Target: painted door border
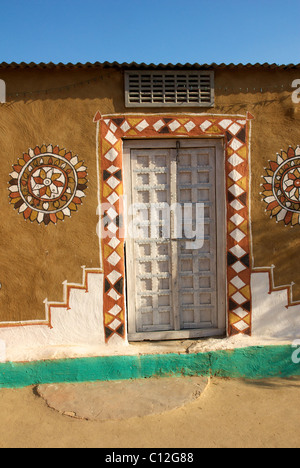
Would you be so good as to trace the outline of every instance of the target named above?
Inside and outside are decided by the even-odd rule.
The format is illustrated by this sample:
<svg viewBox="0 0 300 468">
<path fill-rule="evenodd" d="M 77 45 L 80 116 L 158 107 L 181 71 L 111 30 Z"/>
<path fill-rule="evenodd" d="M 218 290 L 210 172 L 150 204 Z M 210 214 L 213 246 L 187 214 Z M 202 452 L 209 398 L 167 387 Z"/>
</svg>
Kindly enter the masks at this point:
<svg viewBox="0 0 300 468">
<path fill-rule="evenodd" d="M 97 124 L 97 148 L 100 161 L 100 177 L 101 183 L 100 196 L 101 204 L 106 207 L 103 213 L 105 221 L 104 235 L 102 241 L 102 252 L 104 276 L 103 308 L 105 335 L 105 341 L 114 344 L 127 339 L 124 279 L 125 271 L 123 211 L 122 201 L 123 189 L 123 139 L 165 138 L 223 138 L 225 154 L 226 193 L 227 259 L 227 335 L 245 334 L 251 336 L 251 291 L 250 287 L 251 271 L 250 221 L 249 212 L 249 173 L 251 122 L 253 117 L 249 112 L 245 115 L 183 114 L 115 114 L 102 116 L 98 111 L 93 121 Z"/>
</svg>

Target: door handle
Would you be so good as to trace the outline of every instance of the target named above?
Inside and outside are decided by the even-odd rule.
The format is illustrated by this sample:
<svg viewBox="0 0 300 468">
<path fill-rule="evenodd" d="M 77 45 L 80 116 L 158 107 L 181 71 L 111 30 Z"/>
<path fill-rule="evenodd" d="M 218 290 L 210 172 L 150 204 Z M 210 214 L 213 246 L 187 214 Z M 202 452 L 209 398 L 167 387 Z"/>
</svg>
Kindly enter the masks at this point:
<svg viewBox="0 0 300 468">
<path fill-rule="evenodd" d="M 181 146 L 180 144 L 180 140 L 177 140 L 176 143 L 176 160 L 178 163 L 179 159 L 179 154 Z"/>
</svg>

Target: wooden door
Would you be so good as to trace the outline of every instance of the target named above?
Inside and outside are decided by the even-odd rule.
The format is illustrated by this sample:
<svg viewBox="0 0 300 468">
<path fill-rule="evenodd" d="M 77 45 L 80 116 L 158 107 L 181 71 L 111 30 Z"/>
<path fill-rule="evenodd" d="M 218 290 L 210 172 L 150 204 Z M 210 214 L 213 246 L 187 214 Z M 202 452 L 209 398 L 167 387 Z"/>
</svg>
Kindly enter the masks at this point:
<svg viewBox="0 0 300 468">
<path fill-rule="evenodd" d="M 125 179 L 125 194 L 127 198 L 127 226 L 126 251 L 128 336 L 130 341 L 153 339 L 158 340 L 220 335 L 225 332 L 225 213 L 225 171 L 224 153 L 221 140 L 181 140 L 155 141 L 133 141 L 124 143 Z M 201 239 L 193 239 L 193 234 L 197 231 L 198 207 L 204 216 L 201 220 Z"/>
</svg>

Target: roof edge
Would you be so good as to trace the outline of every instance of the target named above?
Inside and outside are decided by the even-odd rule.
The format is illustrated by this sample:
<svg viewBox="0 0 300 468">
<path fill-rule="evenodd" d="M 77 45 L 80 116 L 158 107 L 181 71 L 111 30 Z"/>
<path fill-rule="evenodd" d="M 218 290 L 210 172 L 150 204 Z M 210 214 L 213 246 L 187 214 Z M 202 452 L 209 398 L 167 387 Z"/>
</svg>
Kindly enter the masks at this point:
<svg viewBox="0 0 300 468">
<path fill-rule="evenodd" d="M 251 63 L 244 64 L 240 63 L 236 64 L 232 63 L 227 64 L 223 63 L 217 64 L 218 63 L 204 64 L 195 63 L 193 64 L 187 63 L 183 64 L 179 63 L 175 64 L 170 63 L 166 64 L 158 63 L 160 64 L 149 63 L 151 64 L 133 62 L 129 63 L 125 62 L 121 63 L 117 62 L 107 62 L 66 63 L 55 63 L 51 62 L 47 63 L 42 62 L 38 63 L 32 62 L 28 63 L 24 62 L 18 63 L 15 62 L 9 63 L 4 62 L 0 63 L 0 70 L 7 69 L 86 69 L 109 68 L 126 69 L 124 70 L 135 69 L 191 69 L 195 70 L 200 69 L 248 69 L 252 68 L 275 69 L 300 69 L 300 64 L 292 64 L 260 63 L 251 64 Z"/>
</svg>

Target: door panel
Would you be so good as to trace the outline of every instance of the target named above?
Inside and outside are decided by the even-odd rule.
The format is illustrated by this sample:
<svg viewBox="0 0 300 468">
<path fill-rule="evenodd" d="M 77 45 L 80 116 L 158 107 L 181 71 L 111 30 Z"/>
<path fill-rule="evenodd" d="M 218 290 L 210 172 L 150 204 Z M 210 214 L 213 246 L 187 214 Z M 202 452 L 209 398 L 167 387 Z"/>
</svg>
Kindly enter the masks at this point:
<svg viewBox="0 0 300 468">
<path fill-rule="evenodd" d="M 174 326 L 172 310 L 171 269 L 170 241 L 166 239 L 159 239 L 160 230 L 163 222 L 156 218 L 150 207 L 154 204 L 170 203 L 171 199 L 170 188 L 170 149 L 131 150 L 132 201 L 135 205 L 141 203 L 141 210 L 137 210 L 137 215 L 139 215 L 140 237 L 134 241 L 135 272 L 136 290 L 135 304 L 136 310 L 136 332 L 163 330 L 172 330 Z"/>
<path fill-rule="evenodd" d="M 184 208 L 184 204 L 191 204 L 193 222 L 196 218 L 195 205 L 200 202 L 204 204 L 204 244 L 200 249 L 187 249 L 188 241 L 179 241 L 179 290 L 181 317 L 181 328 L 185 329 L 198 328 L 204 328 L 216 326 L 216 239 L 215 173 L 216 153 L 215 148 L 182 148 L 178 160 L 177 175 L 178 181 L 177 185 L 178 201 Z"/>
</svg>

